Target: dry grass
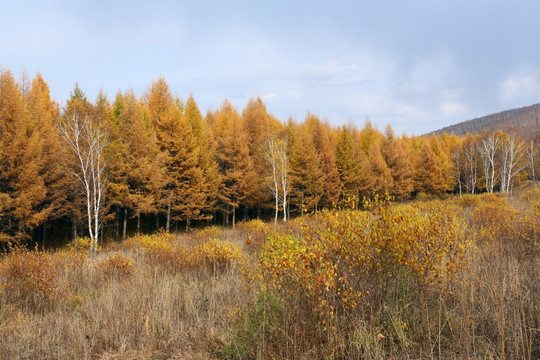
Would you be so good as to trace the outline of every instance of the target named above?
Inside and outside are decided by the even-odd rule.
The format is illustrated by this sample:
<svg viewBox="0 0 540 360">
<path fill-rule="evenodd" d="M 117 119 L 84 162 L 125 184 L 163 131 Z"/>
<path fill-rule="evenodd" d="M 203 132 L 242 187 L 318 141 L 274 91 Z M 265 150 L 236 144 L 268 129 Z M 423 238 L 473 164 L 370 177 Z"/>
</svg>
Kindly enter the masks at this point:
<svg viewBox="0 0 540 360">
<path fill-rule="evenodd" d="M 471 242 L 464 259 L 466 266 L 445 279 L 444 286 L 423 285 L 414 279 L 391 272 L 359 272 L 353 286 L 364 290 L 358 305 L 325 317 L 313 310 L 308 291 L 290 282 L 282 287 L 265 286 L 259 266 L 266 242 L 290 236 L 300 237 L 307 228 L 317 228 L 317 217 L 274 227 L 258 222 L 240 224 L 237 230 L 212 228 L 173 238 L 163 234 L 137 239 L 103 248 L 94 258 L 74 249 L 50 252 L 16 250 L 0 258 L 0 359 L 263 359 L 280 358 L 303 359 L 467 358 L 476 359 L 540 359 L 540 192 L 534 189 L 509 199 L 488 195 L 403 205 L 399 212 L 410 206 L 421 212 L 445 212 L 461 216 L 466 225 L 463 239 Z"/>
</svg>

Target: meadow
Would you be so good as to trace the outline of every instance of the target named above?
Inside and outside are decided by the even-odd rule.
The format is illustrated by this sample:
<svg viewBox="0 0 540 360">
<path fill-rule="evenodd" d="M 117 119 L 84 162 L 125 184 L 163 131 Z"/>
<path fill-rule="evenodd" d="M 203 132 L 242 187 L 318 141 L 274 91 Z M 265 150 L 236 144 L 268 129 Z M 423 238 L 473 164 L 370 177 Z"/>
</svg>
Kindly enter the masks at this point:
<svg viewBox="0 0 540 360">
<path fill-rule="evenodd" d="M 339 209 L 320 212 L 275 225 L 256 220 L 238 223 L 235 229 L 211 227 L 174 235 L 163 232 L 131 237 L 121 243 L 105 243 L 94 255 L 88 253 L 89 240 L 82 238 L 59 250 L 49 251 L 14 246 L 0 258 L 0 359 L 424 359 L 539 359 L 540 351 L 540 189 L 534 187 L 508 196 L 491 194 L 467 195 L 442 199 L 421 198 L 404 204 L 383 196 L 364 201 L 360 210 Z"/>
</svg>

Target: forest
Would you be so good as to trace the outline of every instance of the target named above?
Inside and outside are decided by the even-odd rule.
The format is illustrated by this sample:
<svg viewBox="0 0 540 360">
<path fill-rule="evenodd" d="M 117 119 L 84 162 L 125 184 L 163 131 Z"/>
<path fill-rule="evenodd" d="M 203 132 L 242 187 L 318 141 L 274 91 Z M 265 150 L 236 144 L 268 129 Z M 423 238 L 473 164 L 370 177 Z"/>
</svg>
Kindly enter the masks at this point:
<svg viewBox="0 0 540 360">
<path fill-rule="evenodd" d="M 258 96 L 250 99 L 241 112 L 228 101 L 203 116 L 192 94 L 184 101 L 174 96 L 165 79 L 156 79 L 139 98 L 130 89 L 109 100 L 103 92 L 92 102 L 76 84 L 63 108 L 51 98 L 49 87 L 41 75 L 17 80 L 8 69 L 0 73 L 0 262 L 0 359 L 461 359 L 540 359 L 540 235 L 539 134 L 523 139 L 510 130 L 478 134 L 414 136 L 397 135 L 389 124 L 381 132 L 367 120 L 360 129 L 352 123 L 337 127 L 309 112 L 303 121 L 276 119 Z M 59 239 L 62 246 L 53 248 L 50 243 Z"/>
<path fill-rule="evenodd" d="M 19 82 L 9 70 L 2 70 L 0 81 L 0 242 L 44 241 L 48 238 L 70 240 L 77 237 L 125 239 L 127 233 L 152 232 L 163 228 L 166 232 L 217 223 L 234 227 L 238 219 L 271 218 L 284 220 L 325 209 L 349 207 L 358 208 L 363 198 L 386 193 L 400 200 L 454 193 L 500 192 L 509 193 L 523 181 L 537 181 L 540 163 L 540 135 L 526 142 L 511 132 L 491 132 L 480 135 L 398 136 L 389 124 L 381 133 L 367 120 L 361 129 L 353 124 L 333 126 L 309 112 L 301 123 L 293 119 L 281 121 L 270 114 L 260 97 L 250 99 L 241 113 L 226 99 L 218 110 L 208 110 L 203 117 L 192 94 L 185 100 L 175 97 L 164 78 L 152 82 L 145 94 L 138 98 L 131 90 L 118 93 L 112 101 L 102 92 L 92 102 L 76 84 L 64 108 L 51 98 L 49 86 L 39 73 L 32 80 L 26 74 Z"/>
</svg>

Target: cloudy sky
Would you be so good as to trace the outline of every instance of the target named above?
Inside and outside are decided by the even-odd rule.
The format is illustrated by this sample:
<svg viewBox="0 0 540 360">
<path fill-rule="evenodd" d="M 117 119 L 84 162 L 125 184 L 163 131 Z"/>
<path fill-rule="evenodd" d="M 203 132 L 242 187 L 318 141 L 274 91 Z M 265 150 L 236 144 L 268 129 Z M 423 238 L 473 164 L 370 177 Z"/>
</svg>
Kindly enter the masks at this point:
<svg viewBox="0 0 540 360">
<path fill-rule="evenodd" d="M 368 116 L 379 129 L 390 123 L 399 133 L 420 134 L 462 121 L 511 108 L 525 106 L 540 102 L 540 49 L 538 39 L 540 32 L 540 1 L 459 0 L 299 1 L 108 1 L 0 1 L 1 15 L 0 28 L 0 67 L 9 68 L 17 77 L 25 70 L 31 75 L 39 71 L 49 83 L 53 97 L 63 104 L 77 81 L 90 98 L 94 98 L 101 87 L 112 100 L 118 90 L 132 88 L 140 96 L 152 81 L 162 75 L 168 80 L 174 93 L 184 99 L 192 92 L 202 111 L 218 108 L 226 97 L 241 110 L 250 97 L 260 95 L 271 112 L 282 120 L 292 117 L 300 122 L 309 110 L 336 125 L 352 121 L 361 127 Z"/>
</svg>

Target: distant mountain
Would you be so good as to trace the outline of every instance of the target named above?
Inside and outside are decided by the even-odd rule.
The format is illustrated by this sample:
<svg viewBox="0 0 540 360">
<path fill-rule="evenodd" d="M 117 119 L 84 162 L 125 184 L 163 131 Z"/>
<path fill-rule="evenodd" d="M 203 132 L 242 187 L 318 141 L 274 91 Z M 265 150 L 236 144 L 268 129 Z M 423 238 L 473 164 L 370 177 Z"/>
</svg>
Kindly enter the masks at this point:
<svg viewBox="0 0 540 360">
<path fill-rule="evenodd" d="M 452 125 L 433 132 L 427 135 L 435 134 L 440 135 L 443 133 L 452 133 L 458 135 L 464 135 L 468 133 L 482 133 L 488 131 L 497 131 L 495 130 L 511 131 L 527 139 L 534 137 L 540 132 L 540 104 L 535 104 L 530 106 L 508 110 Z"/>
</svg>

